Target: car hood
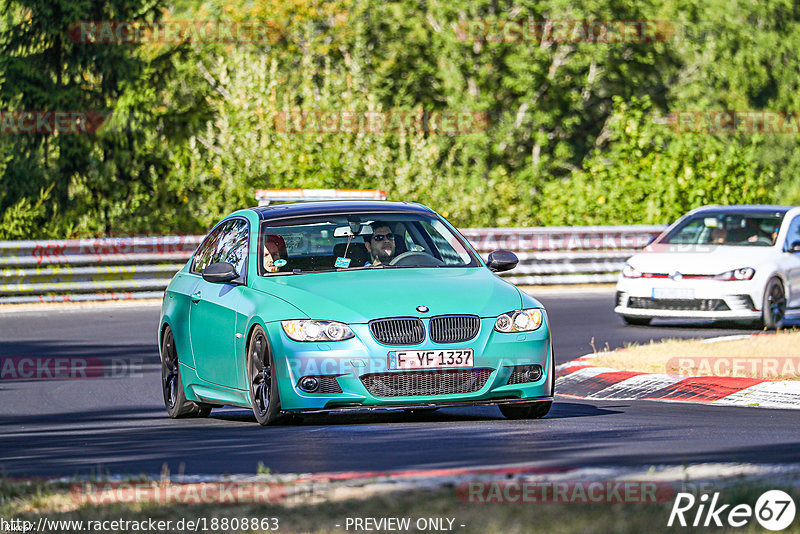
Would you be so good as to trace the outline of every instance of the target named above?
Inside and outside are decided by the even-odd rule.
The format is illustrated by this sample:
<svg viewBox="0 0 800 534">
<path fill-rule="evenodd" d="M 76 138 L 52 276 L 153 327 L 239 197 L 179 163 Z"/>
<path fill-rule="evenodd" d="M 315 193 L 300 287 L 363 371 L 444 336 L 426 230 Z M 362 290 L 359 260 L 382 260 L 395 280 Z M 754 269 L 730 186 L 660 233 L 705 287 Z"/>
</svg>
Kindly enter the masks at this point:
<svg viewBox="0 0 800 534">
<path fill-rule="evenodd" d="M 475 314 L 481 317 L 492 317 L 521 307 L 521 296 L 516 287 L 502 280 L 485 268 L 402 268 L 398 269 L 375 269 L 326 273 L 313 273 L 283 276 L 259 277 L 253 284 L 254 289 L 276 296 L 289 302 L 300 309 L 310 318 L 336 320 L 348 323 L 365 323 L 372 319 L 395 316 L 431 316 L 443 314 Z M 415 309 L 419 306 L 428 306 L 429 312 L 422 314 Z"/>
<path fill-rule="evenodd" d="M 664 251 L 655 250 L 643 252 L 635 255 L 628 260 L 629 264 L 641 272 L 669 274 L 676 272 L 683 274 L 716 275 L 734 269 L 749 267 L 757 268 L 760 263 L 768 260 L 776 254 L 772 247 L 721 246 L 708 246 L 699 251 L 693 250 L 684 252 Z"/>
</svg>

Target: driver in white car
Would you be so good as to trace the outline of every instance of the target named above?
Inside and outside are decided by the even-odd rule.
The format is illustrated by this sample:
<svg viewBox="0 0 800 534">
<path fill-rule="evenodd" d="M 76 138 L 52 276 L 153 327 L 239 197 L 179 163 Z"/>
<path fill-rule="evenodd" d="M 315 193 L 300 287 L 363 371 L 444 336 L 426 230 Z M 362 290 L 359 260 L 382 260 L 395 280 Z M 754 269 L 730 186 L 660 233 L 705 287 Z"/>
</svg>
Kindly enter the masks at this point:
<svg viewBox="0 0 800 534">
<path fill-rule="evenodd" d="M 396 249 L 394 232 L 389 224 L 375 221 L 372 225 L 373 234 L 363 236 L 366 248 L 370 255 L 370 260 L 364 266 L 377 266 L 387 264 L 395 257 Z"/>
</svg>

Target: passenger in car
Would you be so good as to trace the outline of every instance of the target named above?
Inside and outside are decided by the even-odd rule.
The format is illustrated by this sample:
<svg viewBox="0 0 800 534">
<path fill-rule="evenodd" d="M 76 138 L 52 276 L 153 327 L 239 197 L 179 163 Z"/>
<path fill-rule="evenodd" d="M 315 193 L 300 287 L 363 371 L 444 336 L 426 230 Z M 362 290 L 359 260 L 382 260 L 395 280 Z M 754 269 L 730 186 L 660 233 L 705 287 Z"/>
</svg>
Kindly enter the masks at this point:
<svg viewBox="0 0 800 534">
<path fill-rule="evenodd" d="M 710 243 L 719 245 L 721 244 L 725 244 L 728 235 L 728 231 L 722 227 L 716 227 L 711 230 L 709 238 L 710 238 Z"/>
</svg>

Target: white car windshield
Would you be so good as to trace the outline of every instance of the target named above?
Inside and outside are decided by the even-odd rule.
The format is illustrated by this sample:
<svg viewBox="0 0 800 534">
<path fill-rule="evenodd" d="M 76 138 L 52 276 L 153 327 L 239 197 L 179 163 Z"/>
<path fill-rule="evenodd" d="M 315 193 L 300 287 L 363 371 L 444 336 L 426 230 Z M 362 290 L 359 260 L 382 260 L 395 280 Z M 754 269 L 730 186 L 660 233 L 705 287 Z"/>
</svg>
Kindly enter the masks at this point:
<svg viewBox="0 0 800 534">
<path fill-rule="evenodd" d="M 772 212 L 764 213 L 753 213 L 705 212 L 688 218 L 675 228 L 660 242 L 666 244 L 745 246 L 771 246 L 775 244 L 782 220 L 784 215 Z"/>
<path fill-rule="evenodd" d="M 261 226 L 259 253 L 259 274 L 267 276 L 275 274 L 296 274 L 361 269 L 414 267 L 420 268 L 455 267 L 477 267 L 481 264 L 463 240 L 436 216 L 389 213 L 360 213 L 349 215 L 323 215 L 289 219 L 264 221 Z"/>
</svg>

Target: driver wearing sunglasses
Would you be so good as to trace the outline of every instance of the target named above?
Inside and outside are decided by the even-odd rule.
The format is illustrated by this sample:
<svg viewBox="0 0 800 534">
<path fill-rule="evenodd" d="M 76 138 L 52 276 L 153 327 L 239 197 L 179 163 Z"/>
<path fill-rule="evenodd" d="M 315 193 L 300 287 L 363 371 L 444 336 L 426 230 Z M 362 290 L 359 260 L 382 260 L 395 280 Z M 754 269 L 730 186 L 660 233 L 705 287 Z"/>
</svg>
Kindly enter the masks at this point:
<svg viewBox="0 0 800 534">
<path fill-rule="evenodd" d="M 373 234 L 364 236 L 365 245 L 370 255 L 370 260 L 364 266 L 377 266 L 387 264 L 394 258 L 396 250 L 395 241 L 395 236 L 389 224 L 376 222 L 372 224 Z"/>
</svg>

